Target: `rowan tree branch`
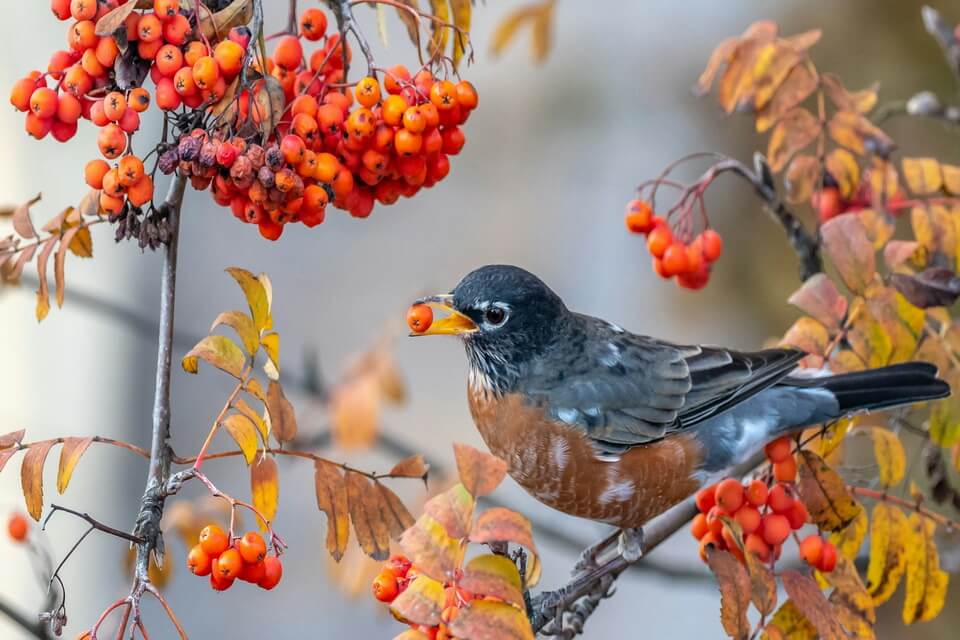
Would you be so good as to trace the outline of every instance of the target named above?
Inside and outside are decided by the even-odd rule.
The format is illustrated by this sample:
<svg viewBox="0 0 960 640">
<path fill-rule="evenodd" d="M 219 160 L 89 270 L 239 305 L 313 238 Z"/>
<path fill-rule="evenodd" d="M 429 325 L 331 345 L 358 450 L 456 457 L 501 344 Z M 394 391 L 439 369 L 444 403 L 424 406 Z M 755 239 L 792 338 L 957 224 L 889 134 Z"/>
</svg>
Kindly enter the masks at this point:
<svg viewBox="0 0 960 640">
<path fill-rule="evenodd" d="M 947 24 L 936 10 L 928 6 L 924 6 L 921 10 L 921 14 L 924 26 L 927 31 L 938 43 L 942 49 L 948 65 L 953 73 L 960 79 L 960 43 L 953 28 Z"/>
</svg>

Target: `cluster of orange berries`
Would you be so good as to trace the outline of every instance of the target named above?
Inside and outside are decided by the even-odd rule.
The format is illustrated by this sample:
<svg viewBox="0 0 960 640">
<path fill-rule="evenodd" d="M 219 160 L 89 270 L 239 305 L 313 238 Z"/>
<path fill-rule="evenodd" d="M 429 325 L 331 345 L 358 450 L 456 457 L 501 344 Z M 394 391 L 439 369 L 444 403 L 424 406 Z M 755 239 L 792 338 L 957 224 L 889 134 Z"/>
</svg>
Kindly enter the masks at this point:
<svg viewBox="0 0 960 640">
<path fill-rule="evenodd" d="M 16 542 L 21 542 L 25 541 L 29 532 L 29 523 L 25 517 L 19 513 L 12 513 L 8 520 L 7 529 L 9 537 Z"/>
<path fill-rule="evenodd" d="M 647 247 L 653 258 L 653 268 L 658 275 L 666 279 L 676 277 L 679 286 L 694 290 L 700 289 L 706 285 L 710 277 L 711 265 L 720 257 L 722 250 L 722 238 L 715 230 L 708 228 L 704 230 L 689 242 L 685 242 L 674 235 L 667 220 L 654 214 L 649 203 L 640 199 L 634 199 L 627 204 L 625 223 L 630 232 L 647 235 Z"/>
<path fill-rule="evenodd" d="M 372 583 L 372 593 L 377 600 L 389 604 L 416 578 L 419 572 L 409 559 L 402 555 L 394 555 L 386 562 Z M 447 584 L 445 588 L 445 598 L 444 607 L 441 613 L 441 624 L 429 626 L 410 623 L 411 628 L 421 631 L 431 640 L 455 640 L 448 628 L 449 623 L 457 617 L 461 608 L 473 600 L 484 598 L 456 586 Z"/>
<path fill-rule="evenodd" d="M 763 562 L 772 562 L 780 557 L 782 546 L 792 532 L 804 527 L 809 517 L 806 506 L 794 496 L 794 483 L 797 473 L 797 463 L 792 451 L 792 440 L 788 437 L 782 437 L 768 444 L 764 449 L 768 459 L 772 464 L 773 485 L 757 478 L 744 485 L 735 478 L 727 478 L 698 492 L 694 498 L 699 512 L 692 522 L 690 531 L 700 544 L 700 556 L 705 562 L 710 548 L 727 550 L 744 563 L 744 552 L 752 552 Z M 811 534 L 800 543 L 801 556 L 812 566 L 823 572 L 833 571 L 837 561 L 837 552 L 834 544 L 824 541 L 819 535 Z M 743 537 L 737 541 L 735 532 L 723 520 L 730 519 L 738 524 Z"/>
<path fill-rule="evenodd" d="M 187 557 L 187 567 L 196 576 L 209 576 L 210 586 L 217 591 L 223 591 L 231 587 L 237 579 L 255 584 L 268 591 L 278 585 L 282 577 L 282 564 L 278 556 L 268 556 L 266 543 L 257 532 L 248 532 L 240 538 L 232 540 L 229 534 L 214 523 L 201 530 L 198 544 L 191 548 Z"/>
</svg>

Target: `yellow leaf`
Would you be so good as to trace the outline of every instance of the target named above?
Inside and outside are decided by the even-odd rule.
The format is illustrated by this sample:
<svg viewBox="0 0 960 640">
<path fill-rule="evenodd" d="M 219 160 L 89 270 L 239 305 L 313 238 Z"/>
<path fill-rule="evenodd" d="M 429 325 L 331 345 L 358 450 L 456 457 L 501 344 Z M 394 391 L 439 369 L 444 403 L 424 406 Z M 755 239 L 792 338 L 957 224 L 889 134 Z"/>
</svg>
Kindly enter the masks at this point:
<svg viewBox="0 0 960 640">
<path fill-rule="evenodd" d="M 752 70 L 752 86 L 746 95 L 741 95 L 737 109 L 754 111 L 764 108 L 778 93 L 793 69 L 798 66 L 803 58 L 802 54 L 783 41 L 777 41 L 766 46 L 756 62 Z"/>
<path fill-rule="evenodd" d="M 277 374 L 277 378 L 279 375 L 279 361 L 280 339 L 279 334 L 274 332 L 263 335 L 261 339 L 261 343 L 270 361 L 273 365 Z"/>
<path fill-rule="evenodd" d="M 437 58 L 443 56 L 446 50 L 450 29 L 442 23 L 449 23 L 450 19 L 449 8 L 446 0 L 430 0 L 431 12 L 439 21 L 431 21 L 431 37 L 428 47 L 428 53 L 431 58 Z"/>
<path fill-rule="evenodd" d="M 946 191 L 952 195 L 960 195 L 960 166 L 941 164 L 942 175 L 943 179 L 943 186 Z"/>
<path fill-rule="evenodd" d="M 867 532 L 869 520 L 865 510 L 861 509 L 854 518 L 854 519 L 842 529 L 832 532 L 829 537 L 830 542 L 834 544 L 837 550 L 839 555 L 843 556 L 852 560 L 856 558 Z"/>
<path fill-rule="evenodd" d="M 437 580 L 448 581 L 461 563 L 463 550 L 459 541 L 449 536 L 441 524 L 428 515 L 421 515 L 414 525 L 405 531 L 401 537 L 399 543 L 402 550 L 425 574 Z"/>
<path fill-rule="evenodd" d="M 497 598 L 515 606 L 524 606 L 524 601 L 520 574 L 515 563 L 508 558 L 501 555 L 485 554 L 476 557 L 470 560 L 465 567 L 463 576 L 459 582 L 459 586 L 472 593 L 480 593 Z"/>
<path fill-rule="evenodd" d="M 276 513 L 279 496 L 279 483 L 276 462 L 271 456 L 261 456 L 250 466 L 251 476 L 251 489 L 253 505 L 267 521 L 272 521 Z M 260 528 L 266 530 L 266 523 L 258 519 Z"/>
<path fill-rule="evenodd" d="M 75 256 L 83 258 L 88 258 L 93 256 L 93 245 L 91 233 L 88 226 L 84 225 L 79 227 L 68 246 L 70 250 Z"/>
<path fill-rule="evenodd" d="M 867 231 L 867 235 L 875 249 L 879 250 L 884 248 L 893 236 L 895 231 L 895 225 L 890 215 L 884 212 L 873 209 L 863 209 L 858 213 Z"/>
<path fill-rule="evenodd" d="M 886 487 L 890 487 L 899 483 L 904 477 L 906 466 L 906 458 L 903 446 L 898 436 L 888 429 L 881 427 L 871 427 L 870 434 L 873 444 L 874 452 L 879 468 L 880 483 Z"/>
<path fill-rule="evenodd" d="M 868 590 L 873 599 L 874 605 L 878 606 L 890 599 L 896 590 L 905 571 L 909 531 L 907 519 L 900 509 L 884 502 L 878 502 L 873 509 L 870 531 L 870 554 L 866 577 Z"/>
<path fill-rule="evenodd" d="M 46 273 L 46 268 L 49 257 L 52 252 L 57 240 L 56 236 L 51 236 L 48 240 L 44 241 L 37 262 L 39 286 L 37 293 L 37 300 L 35 314 L 38 322 L 42 321 L 48 313 L 50 308 L 48 284 Z"/>
<path fill-rule="evenodd" d="M 784 115 L 772 130 L 768 143 L 767 157 L 771 170 L 776 173 L 782 170 L 794 155 L 815 140 L 820 131 L 820 125 L 816 118 L 807 110 L 801 107 L 796 107 Z"/>
<path fill-rule="evenodd" d="M 853 610 L 868 623 L 872 624 L 876 622 L 873 599 L 867 591 L 861 580 L 853 559 L 842 555 L 837 558 L 837 563 L 833 571 L 824 575 L 829 585 L 835 587 L 836 593 L 847 607 Z M 833 598 L 831 602 L 837 602 Z"/>
<path fill-rule="evenodd" d="M 829 531 L 836 531 L 845 527 L 857 518 L 862 508 L 850 495 L 842 478 L 817 455 L 810 451 L 800 451 L 798 492 L 811 517 L 811 521 L 822 529 Z"/>
<path fill-rule="evenodd" d="M 535 18 L 533 22 L 531 36 L 531 51 L 532 59 L 536 62 L 543 62 L 546 58 L 552 43 L 552 34 L 553 12 L 555 5 L 555 0 L 549 0 L 542 5 L 543 9 Z"/>
<path fill-rule="evenodd" d="M 57 487 L 58 493 L 63 494 L 67 488 L 73 473 L 74 469 L 82 456 L 94 439 L 91 437 L 68 437 L 64 439 L 59 462 L 57 481 Z"/>
<path fill-rule="evenodd" d="M 467 537 L 470 531 L 475 505 L 475 501 L 473 497 L 460 482 L 449 489 L 430 498 L 424 505 L 423 512 L 439 522 L 449 536 L 458 539 Z"/>
<path fill-rule="evenodd" d="M 881 158 L 873 157 L 871 160 L 871 167 L 868 171 L 868 179 L 871 189 L 871 194 L 874 200 L 874 206 L 879 206 L 881 198 L 888 200 L 896 195 L 899 190 L 898 174 L 895 166 L 892 162 L 886 161 Z"/>
<path fill-rule="evenodd" d="M 854 417 L 842 419 L 828 427 L 823 435 L 819 439 L 817 445 L 817 451 L 819 455 L 825 458 L 829 457 L 843 442 L 846 435 L 852 426 L 859 419 L 855 415 Z M 840 353 L 851 353 L 849 351 Z"/>
<path fill-rule="evenodd" d="M 248 355 L 255 355 L 259 346 L 259 338 L 257 329 L 256 329 L 250 316 L 242 311 L 233 310 L 223 312 L 216 318 L 210 328 L 210 332 L 220 325 L 225 325 L 234 329 L 241 340 Z"/>
<path fill-rule="evenodd" d="M 488 600 L 474 600 L 449 624 L 449 629 L 457 637 L 482 639 L 487 638 L 496 638 L 500 640 L 534 640 L 534 635 L 528 617 L 524 611 L 505 603 Z"/>
<path fill-rule="evenodd" d="M 43 469 L 47 455 L 54 444 L 55 440 L 46 440 L 32 445 L 27 451 L 22 462 L 21 471 L 21 484 L 27 510 L 34 520 L 39 521 L 43 511 Z"/>
<path fill-rule="evenodd" d="M 866 113 L 873 109 L 877 100 L 878 85 L 856 92 L 849 92 L 842 84 L 838 76 L 831 73 L 826 73 L 821 76 L 822 83 L 831 101 L 839 111 Z"/>
<path fill-rule="evenodd" d="M 917 513 L 912 513 L 909 518 L 910 538 L 906 554 L 906 588 L 903 612 L 903 620 L 905 624 L 921 621 L 929 621 L 936 617 L 943 608 L 950 575 L 940 568 L 939 559 L 934 537 L 935 523 Z"/>
<path fill-rule="evenodd" d="M 874 125 L 860 113 L 855 111 L 845 110 L 836 112 L 828 123 L 828 130 L 831 137 L 840 145 L 846 147 L 858 155 L 863 155 L 867 152 L 881 156 L 888 156 L 896 147 L 895 143 L 881 130 Z"/>
<path fill-rule="evenodd" d="M 349 523 L 348 500 L 346 486 L 342 472 L 336 465 L 325 460 L 316 460 L 315 465 L 315 486 L 318 509 L 326 515 L 327 524 L 326 549 L 337 562 L 343 557 L 349 538 Z"/>
<path fill-rule="evenodd" d="M 253 462 L 256 456 L 258 448 L 257 431 L 254 423 L 247 416 L 240 413 L 232 413 L 225 418 L 221 423 L 236 443 L 243 454 L 245 460 L 248 465 Z"/>
<path fill-rule="evenodd" d="M 229 338 L 219 335 L 212 335 L 204 338 L 187 353 L 182 360 L 182 368 L 189 373 L 198 373 L 198 359 L 201 359 L 238 379 L 242 378 L 243 372 L 246 362 L 246 357 L 241 349 Z"/>
<path fill-rule="evenodd" d="M 425 575 L 418 575 L 396 599 L 390 605 L 391 612 L 397 617 L 405 622 L 433 627 L 439 625 L 441 621 L 441 615 L 445 602 L 444 584 Z"/>
<path fill-rule="evenodd" d="M 265 447 L 268 446 L 269 429 L 264 419 L 251 407 L 241 398 L 235 401 L 234 405 L 236 409 L 253 422 Z"/>
<path fill-rule="evenodd" d="M 494 56 L 500 55 L 514 38 L 522 25 L 533 20 L 540 10 L 539 5 L 525 5 L 514 10 L 503 18 L 497 26 L 491 39 L 491 51 Z"/>
<path fill-rule="evenodd" d="M 270 313 L 270 301 L 268 291 L 263 280 L 255 276 L 247 270 L 235 267 L 231 267 L 226 270 L 237 282 L 243 291 L 250 309 L 254 324 L 258 331 L 263 331 L 272 327 L 272 319 Z"/>
<path fill-rule="evenodd" d="M 854 352 L 871 368 L 883 366 L 889 363 L 893 348 L 893 341 L 883 325 L 868 311 L 862 311 L 853 322 L 852 327 L 848 332 L 847 338 Z"/>
<path fill-rule="evenodd" d="M 859 186 L 860 178 L 860 169 L 856 157 L 847 149 L 837 148 L 826 157 L 826 167 L 830 174 L 836 181 L 842 195 L 845 199 L 849 199 Z"/>
<path fill-rule="evenodd" d="M 903 175 L 911 192 L 918 195 L 926 195 L 939 191 L 943 183 L 939 161 L 934 158 L 903 158 L 902 163 Z"/>
<path fill-rule="evenodd" d="M 463 33 L 454 32 L 453 55 L 452 57 L 454 68 L 458 68 L 467 46 L 471 24 L 472 6 L 470 0 L 449 0 L 450 7 L 453 15 L 453 22 Z"/>
<path fill-rule="evenodd" d="M 817 640 L 817 630 L 797 608 L 792 600 L 787 600 L 777 611 L 764 629 L 762 640 Z"/>
</svg>

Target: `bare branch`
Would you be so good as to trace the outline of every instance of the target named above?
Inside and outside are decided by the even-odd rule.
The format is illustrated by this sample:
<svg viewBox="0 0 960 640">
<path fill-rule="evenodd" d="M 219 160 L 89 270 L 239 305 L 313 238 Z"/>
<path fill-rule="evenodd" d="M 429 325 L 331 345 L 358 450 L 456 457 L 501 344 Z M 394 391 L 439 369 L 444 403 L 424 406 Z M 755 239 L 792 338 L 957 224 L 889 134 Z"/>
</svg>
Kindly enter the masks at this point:
<svg viewBox="0 0 960 640">
<path fill-rule="evenodd" d="M 960 42 L 957 38 L 954 29 L 947 24 L 936 10 L 928 6 L 924 6 L 921 11 L 924 26 L 928 33 L 936 40 L 943 50 L 947 63 L 955 75 L 960 79 Z"/>
</svg>

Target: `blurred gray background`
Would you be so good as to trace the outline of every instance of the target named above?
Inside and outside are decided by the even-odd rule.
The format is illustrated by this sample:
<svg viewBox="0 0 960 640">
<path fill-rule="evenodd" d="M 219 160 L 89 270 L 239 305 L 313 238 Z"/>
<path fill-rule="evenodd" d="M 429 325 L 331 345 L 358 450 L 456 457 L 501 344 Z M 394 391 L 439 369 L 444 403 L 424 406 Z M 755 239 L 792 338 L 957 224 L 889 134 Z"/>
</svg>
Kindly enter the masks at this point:
<svg viewBox="0 0 960 640">
<path fill-rule="evenodd" d="M 320 228 L 289 227 L 280 241 L 271 244 L 212 202 L 208 193 L 188 193 L 183 218 L 176 320 L 178 334 L 200 337 L 220 310 L 242 307 L 242 297 L 222 268 L 233 265 L 270 273 L 274 286 L 275 323 L 283 337 L 283 365 L 287 381 L 302 376 L 304 354 L 314 350 L 327 379 L 335 379 L 349 356 L 376 340 L 387 325 L 402 334 L 405 305 L 422 292 L 447 290 L 476 265 L 499 262 L 519 264 L 543 277 L 574 308 L 665 338 L 751 348 L 783 332 L 796 314 L 784 301 L 797 284 L 795 261 L 782 236 L 740 184 L 722 182 L 710 191 L 711 214 L 727 243 L 708 288 L 694 295 L 654 276 L 642 240 L 623 231 L 622 212 L 634 186 L 680 155 L 711 148 L 747 160 L 761 142 L 745 117 L 724 118 L 711 99 L 694 99 L 689 91 L 714 45 L 760 18 L 775 18 L 787 34 L 822 26 L 825 35 L 812 54 L 822 69 L 836 71 L 853 89 L 881 80 L 881 103 L 927 89 L 955 101 L 957 85 L 920 23 L 920 2 L 897 0 L 742 2 L 559 2 L 556 9 L 555 47 L 543 66 L 529 63 L 527 32 L 497 61 L 487 53 L 493 28 L 518 1 L 488 3 L 475 8 L 473 33 L 478 62 L 464 74 L 478 87 L 481 104 L 466 126 L 467 145 L 442 184 L 360 221 L 332 209 Z M 151 319 L 158 311 L 160 257 L 114 241 L 108 228 L 94 230 L 95 260 L 68 259 L 66 304 L 37 326 L 32 288 L 0 289 L 0 433 L 26 426 L 29 440 L 60 435 L 104 435 L 148 446 L 156 347 Z M 185 549 L 169 538 L 175 574 L 166 592 L 191 637 L 233 636 L 390 638 L 403 629 L 361 588 L 354 598 L 331 579 L 323 545 L 324 519 L 316 510 L 310 465 L 281 462 L 281 505 L 276 525 L 290 544 L 282 586 L 268 594 L 244 585 L 218 595 L 183 569 Z M 641 569 L 627 574 L 588 625 L 587 637 L 721 637 L 716 587 L 696 557 L 695 542 L 683 531 L 648 559 L 668 572 Z M 384 415 L 384 430 L 447 468 L 452 465 L 451 441 L 481 445 L 464 402 L 466 359 L 453 339 L 396 342 L 397 358 L 409 384 L 409 403 Z M 69 146 L 26 138 L 22 113 L 1 109 L 0 201 L 15 203 L 44 192 L 34 216 L 42 221 L 83 195 L 82 165 L 96 154 L 95 131 L 86 125 Z M 81 462 L 66 496 L 55 496 L 53 455 L 48 464 L 46 499 L 84 510 L 123 530 L 131 526 L 146 473 L 143 461 L 119 450 L 93 446 Z M 122 569 L 123 542 L 93 534 L 63 571 L 72 636 L 129 587 Z M 7 87 L 64 45 L 64 30 L 41 1 L 0 23 L 0 86 Z M 534 518 L 544 559 L 544 588 L 563 583 L 578 551 L 604 529 L 547 511 L 506 481 L 495 497 Z M 176 369 L 173 380 L 173 447 L 182 454 L 197 449 L 229 388 L 225 377 L 206 370 L 194 378 Z M 22 550 L 0 541 L 0 597 L 29 613 L 44 600 Z M 956 140 L 934 123 L 901 120 L 888 129 L 906 152 L 960 161 Z M 902 629 L 898 598 L 882 610 L 881 638 L 946 638 L 960 621 L 960 588 L 954 586 L 940 621 Z M 358 10 L 381 65 L 415 61 L 402 27 L 390 12 L 388 50 L 377 41 L 373 11 Z M 54 554 L 62 554 L 84 529 L 83 523 L 59 514 L 47 535 Z M 326 417 L 311 399 L 290 391 L 304 434 L 323 431 Z M 22 506 L 16 460 L 0 477 L 0 516 Z M 241 464 L 219 464 L 208 472 L 226 489 L 245 496 L 248 480 Z M 386 468 L 396 456 L 332 451 L 329 456 L 369 468 Z M 147 322 L 133 324 L 82 301 L 92 294 Z M 145 610 L 153 637 L 171 637 L 172 632 L 149 600 Z M 267 2 L 267 25 L 283 24 L 286 2 Z M 960 20 L 957 3 L 934 2 L 952 23 Z M 0 617 L 0 638 L 24 637 Z M 149 139 L 157 114 L 151 110 L 140 135 Z M 415 500 L 421 493 L 411 483 L 402 494 Z M 566 542 L 548 535 L 550 528 L 564 532 Z"/>
</svg>

